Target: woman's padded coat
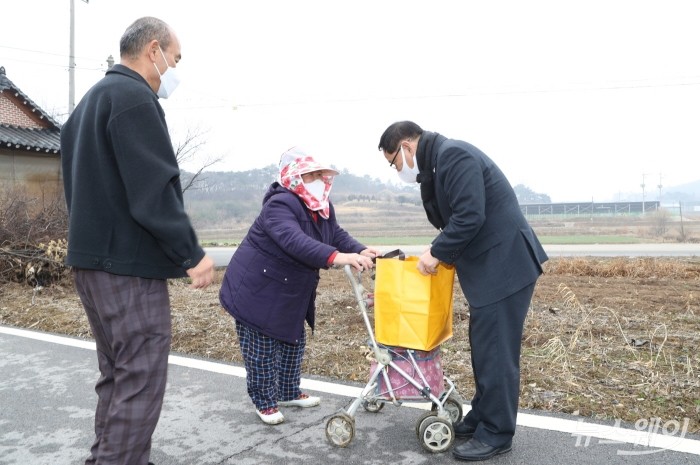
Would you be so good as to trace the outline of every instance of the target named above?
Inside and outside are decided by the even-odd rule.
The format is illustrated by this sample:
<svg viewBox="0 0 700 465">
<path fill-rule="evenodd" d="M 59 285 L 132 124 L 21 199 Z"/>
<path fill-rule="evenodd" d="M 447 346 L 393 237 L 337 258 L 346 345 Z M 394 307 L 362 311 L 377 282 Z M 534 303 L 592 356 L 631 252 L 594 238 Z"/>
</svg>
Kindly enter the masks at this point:
<svg viewBox="0 0 700 465">
<path fill-rule="evenodd" d="M 332 203 L 328 221 L 319 216 L 315 222 L 301 199 L 295 194 L 275 182 L 271 185 L 264 198 L 262 210 L 232 257 L 225 274 L 220 293 L 220 303 L 236 320 L 270 337 L 293 344 L 298 343 L 306 320 L 313 330 L 315 319 L 315 298 L 319 277 L 319 269 L 328 267 L 328 259 L 335 250 L 346 253 L 358 253 L 367 248 L 354 239 L 338 225 Z"/>
</svg>

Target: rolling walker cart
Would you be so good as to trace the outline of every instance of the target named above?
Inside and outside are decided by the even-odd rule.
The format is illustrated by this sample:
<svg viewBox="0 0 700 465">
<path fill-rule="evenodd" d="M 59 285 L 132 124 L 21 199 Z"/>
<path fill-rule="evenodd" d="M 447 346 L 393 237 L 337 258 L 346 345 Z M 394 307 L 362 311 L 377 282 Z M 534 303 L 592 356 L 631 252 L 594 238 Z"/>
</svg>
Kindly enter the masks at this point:
<svg viewBox="0 0 700 465">
<path fill-rule="evenodd" d="M 439 346 L 430 352 L 382 345 L 376 342 L 372 326 L 369 319 L 367 308 L 373 306 L 372 299 L 364 295 L 365 290 L 361 282 L 361 272 L 356 276 L 348 264 L 344 268 L 352 287 L 369 335 L 369 344 L 376 360 L 372 365 L 369 381 L 358 396 L 346 410 L 342 409 L 327 420 L 326 427 L 326 437 L 333 444 L 340 447 L 346 447 L 355 437 L 355 415 L 360 405 L 369 413 L 378 413 L 387 402 L 399 406 L 405 401 L 422 402 L 432 402 L 431 410 L 424 413 L 416 420 L 415 430 L 419 441 L 425 450 L 435 453 L 439 453 L 447 451 L 455 440 L 454 424 L 461 420 L 463 413 L 463 400 L 456 390 L 454 384 L 449 378 L 442 376 L 439 354 Z M 450 387 L 445 390 L 445 383 Z"/>
</svg>

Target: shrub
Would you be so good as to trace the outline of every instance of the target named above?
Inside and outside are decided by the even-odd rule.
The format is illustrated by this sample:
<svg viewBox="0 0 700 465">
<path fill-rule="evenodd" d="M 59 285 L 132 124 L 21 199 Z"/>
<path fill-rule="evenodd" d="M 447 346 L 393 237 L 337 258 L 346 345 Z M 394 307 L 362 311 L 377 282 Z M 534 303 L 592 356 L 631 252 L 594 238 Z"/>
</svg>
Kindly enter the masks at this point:
<svg viewBox="0 0 700 465">
<path fill-rule="evenodd" d="M 25 282 L 33 286 L 43 286 L 58 280 L 63 276 L 65 269 L 63 262 L 66 249 L 67 223 L 67 213 L 63 195 L 42 195 L 38 197 L 29 195 L 26 190 L 19 188 L 11 188 L 0 191 L 0 282 L 12 281 Z"/>
</svg>

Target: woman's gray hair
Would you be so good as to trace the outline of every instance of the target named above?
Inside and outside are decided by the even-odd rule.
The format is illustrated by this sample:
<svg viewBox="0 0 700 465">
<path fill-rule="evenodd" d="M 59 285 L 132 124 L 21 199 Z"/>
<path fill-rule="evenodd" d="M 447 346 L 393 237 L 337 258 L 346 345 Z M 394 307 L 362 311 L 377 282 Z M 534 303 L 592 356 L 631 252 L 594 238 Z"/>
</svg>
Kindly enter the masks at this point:
<svg viewBox="0 0 700 465">
<path fill-rule="evenodd" d="M 133 59 L 137 58 L 147 44 L 153 40 L 157 40 L 163 50 L 167 49 L 171 41 L 171 28 L 163 21 L 154 17 L 143 17 L 138 19 L 127 28 L 120 40 L 120 57 Z"/>
</svg>

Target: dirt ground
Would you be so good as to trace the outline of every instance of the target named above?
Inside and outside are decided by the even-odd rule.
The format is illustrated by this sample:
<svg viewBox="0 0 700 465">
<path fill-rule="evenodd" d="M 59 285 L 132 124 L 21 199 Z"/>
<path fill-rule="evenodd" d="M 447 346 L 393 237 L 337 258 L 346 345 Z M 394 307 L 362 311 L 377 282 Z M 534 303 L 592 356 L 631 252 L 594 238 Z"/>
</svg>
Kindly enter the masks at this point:
<svg viewBox="0 0 700 465">
<path fill-rule="evenodd" d="M 672 420 L 687 424 L 687 433 L 700 434 L 700 259 L 632 258 L 564 258 L 547 261 L 544 274 L 538 282 L 526 324 L 523 344 L 520 407 L 560 412 L 600 419 L 618 419 L 631 422 L 660 418 L 662 423 Z M 369 371 L 368 335 L 347 278 L 341 269 L 322 270 L 317 300 L 317 326 L 314 335 L 309 335 L 303 373 L 359 383 L 366 381 Z M 185 280 L 170 281 L 173 316 L 173 351 L 228 362 L 241 362 L 233 321 L 218 303 L 218 293 L 223 271 L 219 271 L 214 285 L 203 291 L 190 291 Z M 60 283 L 41 289 L 18 283 L 0 283 L 0 324 L 89 338 L 91 333 L 70 278 L 66 277 Z M 470 362 L 468 331 L 469 308 L 457 283 L 455 290 L 453 338 L 442 345 L 443 368 L 464 398 L 470 400 L 474 390 Z M 371 280 L 365 275 L 365 286 L 371 289 Z"/>
</svg>

